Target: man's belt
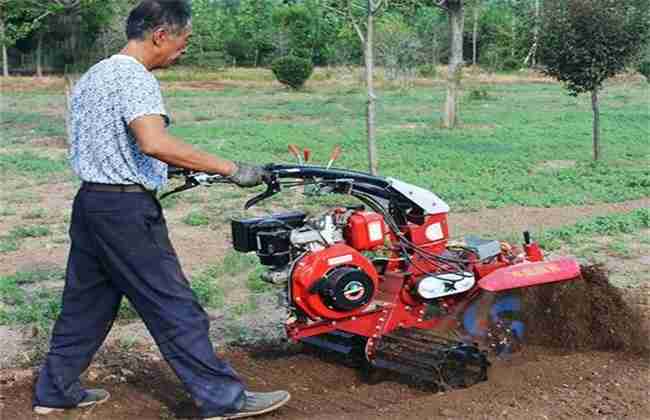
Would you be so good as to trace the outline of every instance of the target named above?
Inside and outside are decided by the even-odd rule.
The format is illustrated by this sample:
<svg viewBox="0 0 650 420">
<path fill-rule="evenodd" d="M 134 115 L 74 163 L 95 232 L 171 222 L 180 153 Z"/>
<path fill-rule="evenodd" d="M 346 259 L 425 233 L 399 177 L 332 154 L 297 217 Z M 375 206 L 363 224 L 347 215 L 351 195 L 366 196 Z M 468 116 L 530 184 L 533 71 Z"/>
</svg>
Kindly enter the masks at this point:
<svg viewBox="0 0 650 420">
<path fill-rule="evenodd" d="M 109 184 L 86 182 L 82 182 L 81 189 L 88 191 L 115 192 L 150 192 L 142 186 L 138 184 Z"/>
</svg>

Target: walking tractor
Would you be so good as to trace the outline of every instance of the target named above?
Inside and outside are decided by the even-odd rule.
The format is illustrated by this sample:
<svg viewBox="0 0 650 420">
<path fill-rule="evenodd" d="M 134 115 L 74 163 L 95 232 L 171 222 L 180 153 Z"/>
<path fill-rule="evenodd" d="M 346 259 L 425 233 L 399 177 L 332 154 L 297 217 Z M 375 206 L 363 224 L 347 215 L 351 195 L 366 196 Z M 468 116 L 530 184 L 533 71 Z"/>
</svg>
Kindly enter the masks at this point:
<svg viewBox="0 0 650 420">
<path fill-rule="evenodd" d="M 397 179 L 330 167 L 341 151 L 337 147 L 326 167 L 308 164 L 309 151 L 305 150 L 305 162 L 295 145 L 289 150 L 300 159 L 298 164 L 267 165 L 266 191 L 248 200 L 246 209 L 290 187 L 303 188 L 306 195 L 340 194 L 355 197 L 359 205 L 333 207 L 316 217 L 297 211 L 231 221 L 233 246 L 239 253 L 255 252 L 267 270 L 262 276 L 265 281 L 282 286 L 288 311 L 286 330 L 289 339 L 363 359 L 366 372 L 394 370 L 419 379 L 452 386 L 465 386 L 487 379 L 488 354 L 510 354 L 521 342 L 525 332 L 517 289 L 580 278 L 580 267 L 574 259 L 563 258 L 546 261 L 538 244 L 525 231 L 522 247 L 466 235 L 462 243 L 451 242 L 448 222 L 449 206 L 434 193 Z M 224 177 L 184 171 L 186 184 L 167 194 L 197 186 L 228 182 Z"/>
</svg>

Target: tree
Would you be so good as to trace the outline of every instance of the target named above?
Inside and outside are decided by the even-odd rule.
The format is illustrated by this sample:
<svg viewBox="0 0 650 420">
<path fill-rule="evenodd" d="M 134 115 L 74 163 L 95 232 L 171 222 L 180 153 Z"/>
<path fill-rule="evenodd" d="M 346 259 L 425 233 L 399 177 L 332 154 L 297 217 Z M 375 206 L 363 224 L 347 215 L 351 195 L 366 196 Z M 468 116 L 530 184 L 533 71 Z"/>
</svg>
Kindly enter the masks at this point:
<svg viewBox="0 0 650 420">
<path fill-rule="evenodd" d="M 605 80 L 624 70 L 630 59 L 637 55 L 648 34 L 649 28 L 650 1 L 645 0 L 547 0 L 544 6 L 544 16 L 539 33 L 540 39 L 540 59 L 544 66 L 543 71 L 548 75 L 564 83 L 572 97 L 581 93 L 590 92 L 593 112 L 593 155 L 596 162 L 600 157 L 600 127 L 599 94 Z"/>
<path fill-rule="evenodd" d="M 439 0 L 435 5 L 445 11 L 448 17 L 450 37 L 450 46 L 447 81 L 447 97 L 444 109 L 442 125 L 446 128 L 454 128 L 458 121 L 458 98 L 461 88 L 462 68 L 464 63 L 463 58 L 464 7 L 464 0 Z"/>
<path fill-rule="evenodd" d="M 477 60 L 478 44 L 478 37 L 479 21 L 481 10 L 481 0 L 474 0 L 472 5 L 473 17 L 472 42 L 472 65 L 476 66 L 478 64 Z"/>
<path fill-rule="evenodd" d="M 365 78 L 367 90 L 367 96 L 366 119 L 368 148 L 369 168 L 370 173 L 374 175 L 378 174 L 378 159 L 376 143 L 376 128 L 375 124 L 376 108 L 376 97 L 374 87 L 374 21 L 376 16 L 385 4 L 384 0 L 343 0 L 340 4 L 324 5 L 329 9 L 345 15 L 354 28 L 364 48 Z"/>
<path fill-rule="evenodd" d="M 54 12 L 49 8 L 43 8 L 41 4 L 35 0 L 0 0 L 0 42 L 2 51 L 3 67 L 3 76 L 9 76 L 7 48 L 14 45 L 17 41 L 27 36 L 40 26 L 42 20 L 46 18 Z"/>
</svg>

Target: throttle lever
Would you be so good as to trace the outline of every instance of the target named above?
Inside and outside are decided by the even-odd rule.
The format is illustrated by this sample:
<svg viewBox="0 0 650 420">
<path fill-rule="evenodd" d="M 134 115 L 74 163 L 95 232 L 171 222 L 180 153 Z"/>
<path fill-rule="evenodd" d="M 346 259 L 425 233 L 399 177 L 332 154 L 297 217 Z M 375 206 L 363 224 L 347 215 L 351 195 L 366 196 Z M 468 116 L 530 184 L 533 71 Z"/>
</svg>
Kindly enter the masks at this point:
<svg viewBox="0 0 650 420">
<path fill-rule="evenodd" d="M 258 195 L 247 201 L 244 207 L 246 211 L 247 210 L 261 201 L 266 199 L 272 196 L 281 191 L 281 187 L 277 176 L 271 176 L 267 181 L 267 187 L 266 191 Z"/>
<path fill-rule="evenodd" d="M 170 195 L 173 194 L 193 188 L 200 185 L 199 181 L 192 177 L 186 177 L 185 180 L 185 184 L 182 185 L 174 189 L 163 194 L 159 197 L 159 201 Z"/>
</svg>

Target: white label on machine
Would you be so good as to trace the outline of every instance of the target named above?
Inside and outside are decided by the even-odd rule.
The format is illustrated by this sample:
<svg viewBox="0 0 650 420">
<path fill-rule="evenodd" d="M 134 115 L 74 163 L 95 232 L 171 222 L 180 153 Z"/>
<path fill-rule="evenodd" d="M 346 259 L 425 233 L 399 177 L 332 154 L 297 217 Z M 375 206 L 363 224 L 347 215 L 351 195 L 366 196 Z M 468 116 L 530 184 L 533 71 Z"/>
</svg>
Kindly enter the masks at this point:
<svg viewBox="0 0 650 420">
<path fill-rule="evenodd" d="M 336 257 L 328 259 L 328 265 L 332 266 L 340 264 L 354 260 L 352 255 L 344 255 L 342 256 Z"/>
<path fill-rule="evenodd" d="M 377 241 L 382 239 L 383 235 L 382 229 L 382 225 L 380 221 L 376 221 L 368 224 L 368 228 L 369 238 L 370 241 Z"/>
<path fill-rule="evenodd" d="M 427 227 L 425 234 L 426 238 L 431 241 L 435 241 L 444 238 L 441 225 L 440 223 L 436 223 Z"/>
</svg>

